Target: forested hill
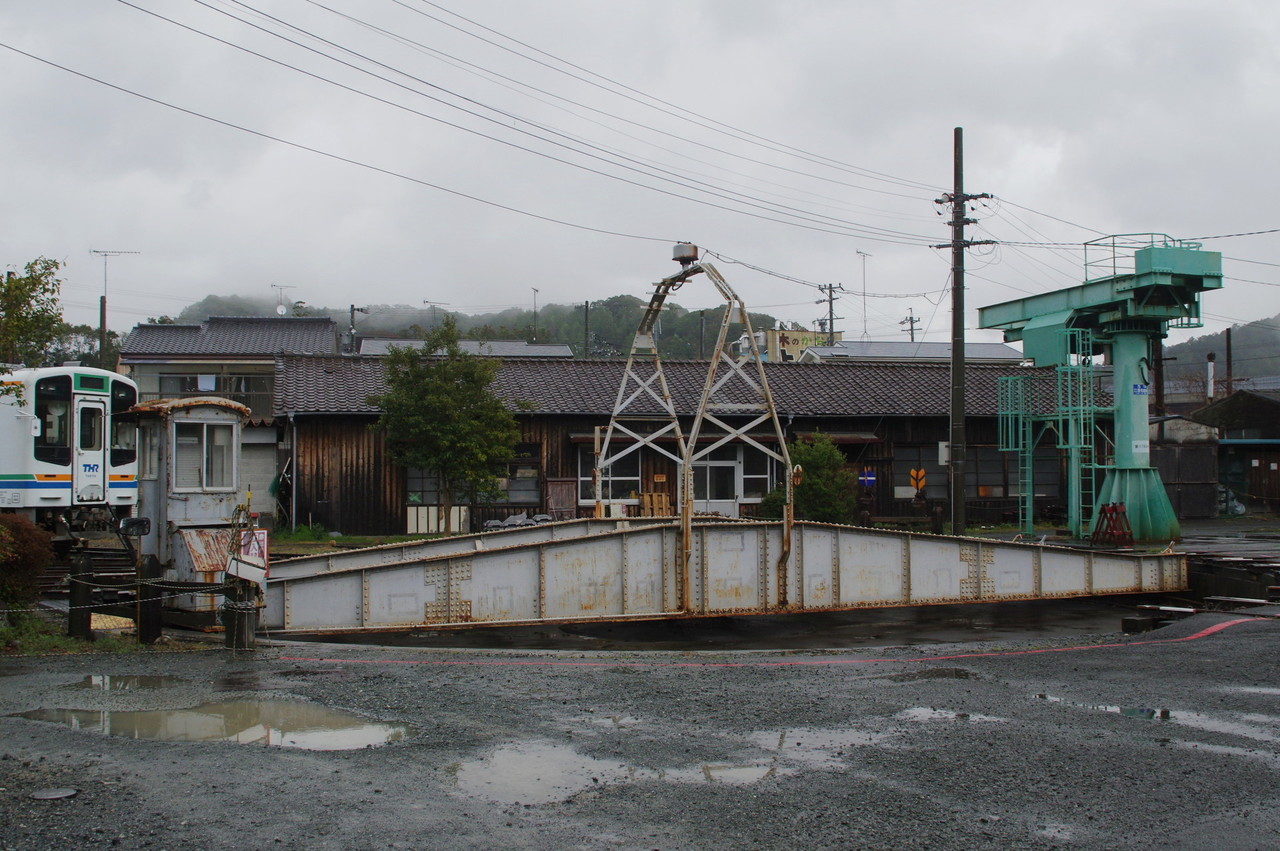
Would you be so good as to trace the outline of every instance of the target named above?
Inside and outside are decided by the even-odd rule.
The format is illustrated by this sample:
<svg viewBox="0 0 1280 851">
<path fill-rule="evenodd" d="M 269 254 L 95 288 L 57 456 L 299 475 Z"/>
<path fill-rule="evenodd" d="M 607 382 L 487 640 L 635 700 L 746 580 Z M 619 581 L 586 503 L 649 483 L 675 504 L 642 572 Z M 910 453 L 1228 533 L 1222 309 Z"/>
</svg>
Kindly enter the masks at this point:
<svg viewBox="0 0 1280 851">
<path fill-rule="evenodd" d="M 1233 326 L 1231 330 L 1231 372 L 1236 378 L 1280 375 L 1280 315 L 1243 325 Z M 1170 378 L 1198 377 L 1205 375 L 1205 363 L 1209 353 L 1214 353 L 1216 361 L 1215 373 L 1220 377 L 1225 377 L 1227 366 L 1226 331 L 1192 338 L 1178 345 L 1166 346 L 1164 353 L 1166 360 L 1166 375 Z"/>
<path fill-rule="evenodd" d="M 369 312 L 355 312 L 355 325 L 358 336 L 418 338 L 448 315 L 455 320 L 464 339 L 519 340 L 569 344 L 577 356 L 582 356 L 585 342 L 592 357 L 625 356 L 648 301 L 629 295 L 617 295 L 590 303 L 589 317 L 584 324 L 584 305 L 540 304 L 535 318 L 532 309 L 510 309 L 486 314 L 468 314 L 449 311 L 435 305 L 356 305 Z M 718 334 L 724 306 L 687 309 L 668 300 L 657 329 L 663 356 L 677 360 L 709 355 Z M 181 311 L 176 317 L 156 317 L 148 321 L 198 324 L 211 316 L 275 316 L 278 305 L 269 299 L 211 295 Z M 351 317 L 350 307 L 316 308 L 300 303 L 287 306 L 290 315 L 331 317 L 345 332 Z M 768 314 L 753 312 L 750 319 L 757 330 L 774 327 L 777 320 Z M 730 340 L 739 338 L 742 325 L 732 325 Z"/>
</svg>

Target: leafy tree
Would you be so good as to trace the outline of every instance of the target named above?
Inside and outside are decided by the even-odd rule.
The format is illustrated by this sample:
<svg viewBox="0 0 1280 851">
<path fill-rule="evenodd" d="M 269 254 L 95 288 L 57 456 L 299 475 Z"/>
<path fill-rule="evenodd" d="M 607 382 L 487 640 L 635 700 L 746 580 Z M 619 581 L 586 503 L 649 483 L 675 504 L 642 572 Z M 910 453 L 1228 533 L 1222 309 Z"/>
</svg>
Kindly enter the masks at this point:
<svg viewBox="0 0 1280 851">
<path fill-rule="evenodd" d="M 373 428 L 384 433 L 392 460 L 406 467 L 429 470 L 437 477 L 446 533 L 452 532 L 452 509 L 459 498 L 480 501 L 493 498 L 500 492 L 495 471 L 513 456 L 519 433 L 515 418 L 489 389 L 501 364 L 497 359 L 470 355 L 460 348 L 457 328 L 452 318 L 446 318 L 439 327 L 425 335 L 423 348 L 392 346 L 383 361 L 388 392 L 369 399 L 383 411 Z"/>
<path fill-rule="evenodd" d="M 827 435 L 817 431 L 809 441 L 797 441 L 788 445 L 792 464 L 803 468 L 802 482 L 795 487 L 793 496 L 796 519 L 819 522 L 848 524 L 854 521 L 858 508 L 854 476 L 845 468 L 846 460 L 843 454 Z M 759 512 L 762 517 L 777 519 L 781 517 L 785 498 L 785 489 L 777 488 L 762 501 Z"/>
<path fill-rule="evenodd" d="M 114 370 L 119 360 L 120 336 L 117 332 L 108 330 L 106 351 L 100 353 L 100 331 L 97 327 L 86 324 L 72 325 L 64 322 L 59 324 L 57 336 L 44 353 L 43 362 L 47 365 L 56 365 L 71 361 L 77 361 L 84 365 Z"/>
<path fill-rule="evenodd" d="M 61 281 L 56 274 L 61 265 L 58 261 L 41 257 L 25 265 L 23 275 L 6 272 L 0 284 L 0 363 L 35 365 L 42 361 L 45 351 L 56 340 L 62 321 L 61 306 L 59 300 Z"/>
</svg>

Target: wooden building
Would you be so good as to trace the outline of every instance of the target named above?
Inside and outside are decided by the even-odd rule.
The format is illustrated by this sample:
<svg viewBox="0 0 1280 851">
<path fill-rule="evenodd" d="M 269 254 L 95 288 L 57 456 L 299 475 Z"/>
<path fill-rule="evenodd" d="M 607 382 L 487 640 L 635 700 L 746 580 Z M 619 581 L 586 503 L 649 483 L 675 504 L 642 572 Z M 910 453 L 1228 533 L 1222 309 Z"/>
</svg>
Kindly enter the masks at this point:
<svg viewBox="0 0 1280 851">
<path fill-rule="evenodd" d="M 373 356 L 284 356 L 276 358 L 275 413 L 283 422 L 292 478 L 289 511 L 294 525 L 316 524 L 348 534 L 389 534 L 434 530 L 436 498 L 430 471 L 405 470 L 390 462 L 379 433 L 369 429 L 379 413 L 367 399 L 385 391 L 381 360 Z M 925 469 L 927 500 L 940 503 L 948 497 L 947 468 L 939 463 L 939 443 L 949 440 L 949 364 L 897 362 L 869 364 L 765 364 L 767 376 L 788 441 L 821 431 L 840 446 L 853 470 L 875 484 L 866 490 L 873 515 L 906 514 L 913 510 L 910 470 Z M 594 432 L 608 423 L 624 370 L 623 361 L 586 361 L 506 358 L 492 388 L 507 404 L 519 423 L 522 439 L 505 472 L 503 502 L 461 510 L 454 525 L 480 529 L 484 521 L 517 515 L 586 516 L 594 510 Z M 1016 457 L 997 448 L 997 380 L 1029 369 L 1015 364 L 975 364 L 968 366 L 968 515 L 972 523 L 1008 522 L 1016 517 Z M 732 516 L 750 516 L 764 495 L 781 480 L 782 471 L 748 443 L 723 445 L 694 469 L 697 510 Z M 628 513 L 639 514 L 648 502 L 676 504 L 677 472 L 673 461 L 647 449 L 611 465 L 607 495 Z M 707 370 L 706 362 L 672 362 L 663 365 L 678 413 L 690 424 Z M 1037 476 L 1037 492 L 1047 506 L 1056 502 L 1061 479 L 1061 459 L 1049 448 Z"/>
</svg>

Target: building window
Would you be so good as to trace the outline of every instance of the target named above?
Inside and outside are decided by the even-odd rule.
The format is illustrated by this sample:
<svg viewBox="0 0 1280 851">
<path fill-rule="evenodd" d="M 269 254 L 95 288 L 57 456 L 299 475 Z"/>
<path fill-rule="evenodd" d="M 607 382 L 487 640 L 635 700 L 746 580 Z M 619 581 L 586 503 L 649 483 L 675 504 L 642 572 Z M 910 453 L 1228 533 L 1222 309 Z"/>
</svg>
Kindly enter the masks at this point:
<svg viewBox="0 0 1280 851">
<path fill-rule="evenodd" d="M 174 427 L 174 470 L 173 479 L 175 491 L 235 491 L 234 463 L 235 459 L 234 427 L 230 424 L 178 422 Z"/>
<path fill-rule="evenodd" d="M 601 498 L 607 501 L 631 504 L 638 504 L 641 488 L 639 452 L 643 450 L 637 449 L 616 460 L 603 470 Z M 585 504 L 593 503 L 595 499 L 594 472 L 595 457 L 593 447 L 582 445 L 579 449 L 578 460 L 579 502 Z"/>
<path fill-rule="evenodd" d="M 514 504 L 541 505 L 540 475 L 541 471 L 540 458 L 540 445 L 535 443 L 527 443 L 516 445 L 514 459 L 506 465 L 505 474 L 500 481 L 507 503 Z"/>
<path fill-rule="evenodd" d="M 719 447 L 693 464 L 694 502 L 729 502 L 750 503 L 759 502 L 771 489 L 773 481 L 771 458 L 763 452 L 749 444 L 733 444 Z"/>
<path fill-rule="evenodd" d="M 138 475 L 140 479 L 149 480 L 154 480 L 158 478 L 159 462 L 159 422 L 145 422 L 138 428 L 138 432 L 141 451 L 138 460 L 139 464 Z"/>
</svg>

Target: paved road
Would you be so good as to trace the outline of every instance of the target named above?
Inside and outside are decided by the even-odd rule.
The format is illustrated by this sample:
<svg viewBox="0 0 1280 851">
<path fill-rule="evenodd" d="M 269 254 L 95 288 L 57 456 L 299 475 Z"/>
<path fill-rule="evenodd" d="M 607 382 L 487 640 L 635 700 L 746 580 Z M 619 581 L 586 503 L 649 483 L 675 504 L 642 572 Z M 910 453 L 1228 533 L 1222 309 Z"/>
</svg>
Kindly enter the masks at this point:
<svg viewBox="0 0 1280 851">
<path fill-rule="evenodd" d="M 1280 620 L 1205 613 L 1141 637 L 1109 635 L 822 652 L 546 652 L 283 645 L 238 656 L 223 651 L 0 659 L 0 848 L 663 848 L 1277 848 L 1280 840 Z M 224 742 L 172 742 L 110 736 L 9 715 L 56 707 L 86 710 L 82 724 L 108 710 L 175 710 L 150 732 L 238 730 L 244 740 L 272 736 L 265 726 L 300 706 L 347 710 L 371 721 L 408 725 L 404 737 L 379 747 L 327 752 Z M 257 701 L 255 725 L 225 721 L 211 708 L 193 720 L 179 709 L 240 700 Z M 74 798 L 37 802 L 29 792 L 50 787 L 76 788 Z"/>
</svg>

